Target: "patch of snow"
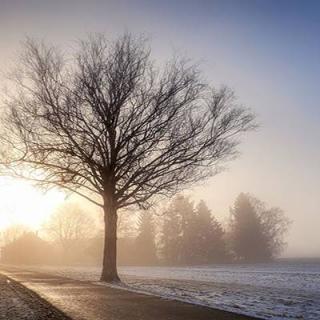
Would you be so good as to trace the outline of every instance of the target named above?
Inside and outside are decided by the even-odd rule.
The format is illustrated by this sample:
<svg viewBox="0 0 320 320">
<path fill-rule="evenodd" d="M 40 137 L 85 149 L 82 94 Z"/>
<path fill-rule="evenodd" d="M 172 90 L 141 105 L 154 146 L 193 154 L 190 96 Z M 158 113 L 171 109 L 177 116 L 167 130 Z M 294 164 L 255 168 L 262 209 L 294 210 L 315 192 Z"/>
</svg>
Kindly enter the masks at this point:
<svg viewBox="0 0 320 320">
<path fill-rule="evenodd" d="M 242 265 L 220 265 L 209 267 L 120 267 L 119 272 L 123 281 L 121 285 L 111 285 L 118 288 L 156 295 L 169 299 L 174 299 L 239 313 L 260 317 L 266 319 L 305 319 L 316 320 L 320 319 L 320 264 L 296 264 L 278 263 L 276 264 Z M 91 267 L 32 267 L 33 270 L 49 272 L 61 276 L 81 280 L 98 282 L 100 275 L 101 268 Z"/>
</svg>

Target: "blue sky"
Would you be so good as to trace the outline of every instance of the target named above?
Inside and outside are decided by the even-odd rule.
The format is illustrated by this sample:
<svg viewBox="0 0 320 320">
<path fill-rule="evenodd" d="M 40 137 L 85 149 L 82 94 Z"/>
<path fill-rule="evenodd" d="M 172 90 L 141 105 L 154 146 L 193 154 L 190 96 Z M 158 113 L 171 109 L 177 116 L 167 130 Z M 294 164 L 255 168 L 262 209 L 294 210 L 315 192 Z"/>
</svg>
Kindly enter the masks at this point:
<svg viewBox="0 0 320 320">
<path fill-rule="evenodd" d="M 242 156 L 228 165 L 228 170 L 193 191 L 194 197 L 202 197 L 208 202 L 214 213 L 223 219 L 228 216 L 228 209 L 239 192 L 248 191 L 273 205 L 282 207 L 294 222 L 288 239 L 289 245 L 285 255 L 320 255 L 320 237 L 318 231 L 320 220 L 318 201 L 320 197 L 320 151 L 319 147 L 320 135 L 320 89 L 320 1 L 271 0 L 259 1 L 240 0 L 202 1 L 154 1 L 150 0 L 104 1 L 44 1 L 0 0 L 0 68 L 5 69 L 18 50 L 20 41 L 27 35 L 38 37 L 65 47 L 73 46 L 75 40 L 90 32 L 104 32 L 112 38 L 126 30 L 136 33 L 144 33 L 150 36 L 154 57 L 162 61 L 175 51 L 201 62 L 205 77 L 215 85 L 226 84 L 235 90 L 240 102 L 252 108 L 257 114 L 261 126 L 258 131 L 247 136 L 240 148 Z"/>
</svg>

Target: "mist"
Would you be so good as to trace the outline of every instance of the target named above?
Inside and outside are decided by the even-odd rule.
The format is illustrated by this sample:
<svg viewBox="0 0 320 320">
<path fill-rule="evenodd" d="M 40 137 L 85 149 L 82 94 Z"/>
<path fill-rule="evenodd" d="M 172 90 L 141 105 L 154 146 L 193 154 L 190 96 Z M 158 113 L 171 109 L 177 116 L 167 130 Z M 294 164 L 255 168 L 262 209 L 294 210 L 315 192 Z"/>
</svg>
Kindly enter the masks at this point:
<svg viewBox="0 0 320 320">
<path fill-rule="evenodd" d="M 0 7 L 0 316 L 10 320 L 28 318 L 64 320 L 77 319 L 202 319 L 319 319 L 320 217 L 318 208 L 320 171 L 319 89 L 320 75 L 320 4 L 316 1 L 203 0 L 169 1 L 121 0 L 12 1 L 2 0 Z"/>
<path fill-rule="evenodd" d="M 280 15 L 269 4 L 255 3 L 251 6 L 209 1 L 202 1 L 196 6 L 190 2 L 184 2 L 184 9 L 179 11 L 179 1 L 174 6 L 167 3 L 146 5 L 142 12 L 138 8 L 143 5 L 143 1 L 123 2 L 97 2 L 92 6 L 86 3 L 68 1 L 47 5 L 36 1 L 28 5 L 17 2 L 3 2 L 1 6 L 1 70 L 5 69 L 14 62 L 14 56 L 24 35 L 42 38 L 61 44 L 69 51 L 71 39 L 75 40 L 90 32 L 105 32 L 111 35 L 119 34 L 125 29 L 150 35 L 155 52 L 160 59 L 167 57 L 173 50 L 199 60 L 206 77 L 218 85 L 222 83 L 234 88 L 240 101 L 255 110 L 261 127 L 256 133 L 248 136 L 240 147 L 241 156 L 236 161 L 226 164 L 227 171 L 205 182 L 203 187 L 192 190 L 194 198 L 206 200 L 212 211 L 222 219 L 227 218 L 229 205 L 240 192 L 248 192 L 284 210 L 293 222 L 288 238 L 288 245 L 282 256 L 319 256 L 320 240 L 317 227 L 320 221 L 317 208 L 319 171 L 318 165 L 320 153 L 314 146 L 319 137 L 318 125 L 319 113 L 316 104 L 318 100 L 318 91 L 315 86 L 318 81 L 317 61 L 318 43 L 314 41 L 316 26 L 311 24 L 313 14 L 311 6 L 301 16 L 295 16 L 295 11 L 299 6 L 298 2 L 292 3 L 291 9 Z M 161 21 L 156 17 L 159 12 L 163 12 Z M 227 28 L 223 22 L 228 19 Z"/>
</svg>

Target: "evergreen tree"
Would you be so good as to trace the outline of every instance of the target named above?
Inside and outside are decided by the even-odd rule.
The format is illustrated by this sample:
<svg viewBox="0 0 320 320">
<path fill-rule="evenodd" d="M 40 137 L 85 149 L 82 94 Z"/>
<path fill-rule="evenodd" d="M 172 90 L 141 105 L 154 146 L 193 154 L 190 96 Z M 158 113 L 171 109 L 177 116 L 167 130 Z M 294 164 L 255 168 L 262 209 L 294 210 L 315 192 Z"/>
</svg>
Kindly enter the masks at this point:
<svg viewBox="0 0 320 320">
<path fill-rule="evenodd" d="M 243 260 L 250 262 L 264 260 L 268 254 L 266 251 L 266 240 L 263 235 L 263 232 L 260 220 L 250 198 L 247 194 L 241 193 L 236 200 L 233 209 L 231 209 L 231 213 L 232 247 L 237 258 Z"/>
<path fill-rule="evenodd" d="M 198 264 L 204 264 L 225 261 L 226 255 L 226 248 L 224 238 L 224 230 L 215 218 L 211 216 L 211 212 L 202 200 L 195 209 L 192 201 L 186 197 L 180 196 L 174 199 L 170 205 L 165 216 L 162 241 L 163 249 L 162 251 L 164 260 L 167 264 L 181 264 L 185 265 Z"/>
<path fill-rule="evenodd" d="M 146 211 L 142 211 L 138 218 L 138 235 L 135 242 L 136 251 L 137 257 L 139 264 L 146 265 L 151 265 L 156 263 L 157 259 L 156 252 L 155 237 L 155 233 L 153 221 L 153 217 L 151 212 Z"/>
<path fill-rule="evenodd" d="M 193 264 L 196 259 L 197 255 L 197 251 L 194 246 L 195 240 L 195 235 L 197 232 L 197 219 L 196 214 L 194 208 L 194 204 L 189 198 L 185 197 L 181 197 L 178 209 L 178 212 L 180 216 L 181 225 L 181 229 L 180 234 L 181 234 L 180 247 L 180 262 L 185 265 L 186 264 Z"/>
<path fill-rule="evenodd" d="M 162 234 L 162 251 L 161 249 L 163 259 L 166 264 L 173 265 L 179 264 L 181 261 L 181 238 L 182 234 L 181 221 L 180 207 L 183 197 L 178 196 L 173 199 L 168 208 L 164 213 L 164 220 Z"/>
<path fill-rule="evenodd" d="M 165 212 L 162 239 L 162 252 L 165 263 L 174 265 L 181 264 L 188 264 L 192 258 L 194 254 L 193 250 L 190 244 L 193 240 L 194 216 L 194 212 L 193 203 L 186 197 L 180 195 L 174 198 Z"/>
<path fill-rule="evenodd" d="M 233 209 L 231 209 L 231 218 L 230 222 L 231 230 L 231 242 L 232 248 L 237 259 L 243 260 L 249 262 L 264 261 L 269 260 L 279 253 L 284 245 L 283 238 L 284 235 L 287 230 L 289 222 L 282 212 L 279 208 L 272 208 L 267 210 L 262 202 L 246 194 L 241 193 L 236 200 Z"/>
<path fill-rule="evenodd" d="M 196 245 L 195 252 L 197 252 L 197 263 L 202 264 L 212 263 L 217 262 L 221 262 L 225 261 L 227 257 L 225 240 L 224 237 L 225 233 L 221 225 L 216 218 L 212 216 L 211 212 L 204 201 L 202 199 L 197 206 L 196 210 L 197 226 L 197 232 L 195 232 L 195 238 L 194 244 Z"/>
</svg>

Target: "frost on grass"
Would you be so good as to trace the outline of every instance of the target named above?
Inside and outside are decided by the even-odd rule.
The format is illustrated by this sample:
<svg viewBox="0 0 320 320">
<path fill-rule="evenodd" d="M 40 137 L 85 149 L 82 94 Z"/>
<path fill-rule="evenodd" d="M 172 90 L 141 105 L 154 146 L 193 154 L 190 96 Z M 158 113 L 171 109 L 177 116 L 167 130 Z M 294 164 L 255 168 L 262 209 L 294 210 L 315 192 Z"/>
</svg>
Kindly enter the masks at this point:
<svg viewBox="0 0 320 320">
<path fill-rule="evenodd" d="M 120 274 L 124 283 L 118 288 L 156 295 L 170 299 L 174 299 L 239 313 L 260 317 L 266 319 L 305 319 L 316 320 L 320 319 L 320 264 L 289 264 L 280 263 L 274 264 L 243 266 L 226 266 L 182 268 L 152 267 L 119 267 Z M 100 274 L 100 268 L 62 267 L 57 268 L 49 267 L 41 267 L 42 271 L 79 280 L 98 281 Z"/>
</svg>

